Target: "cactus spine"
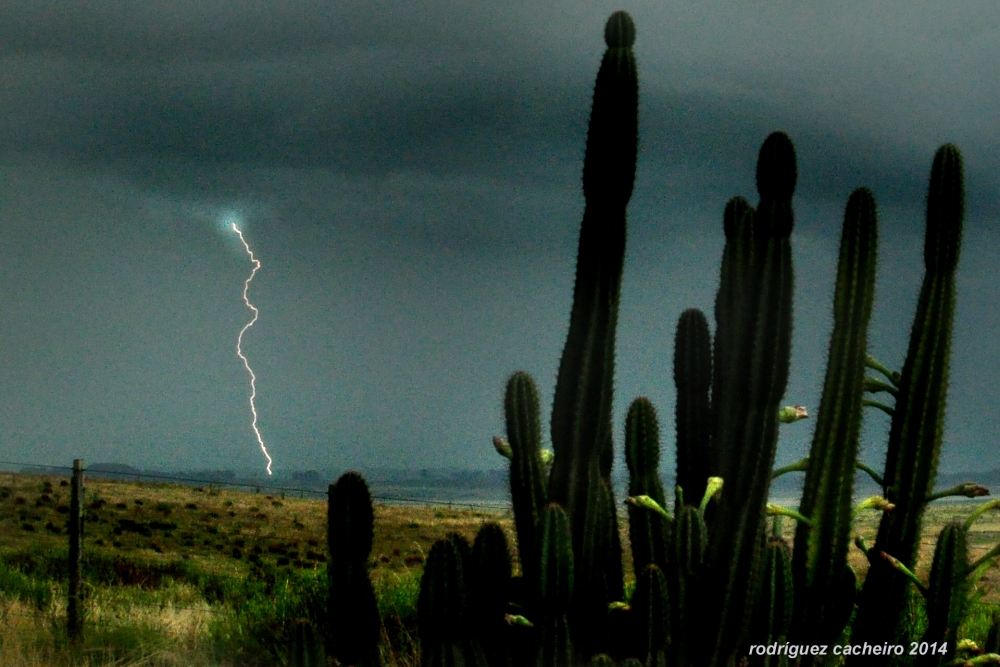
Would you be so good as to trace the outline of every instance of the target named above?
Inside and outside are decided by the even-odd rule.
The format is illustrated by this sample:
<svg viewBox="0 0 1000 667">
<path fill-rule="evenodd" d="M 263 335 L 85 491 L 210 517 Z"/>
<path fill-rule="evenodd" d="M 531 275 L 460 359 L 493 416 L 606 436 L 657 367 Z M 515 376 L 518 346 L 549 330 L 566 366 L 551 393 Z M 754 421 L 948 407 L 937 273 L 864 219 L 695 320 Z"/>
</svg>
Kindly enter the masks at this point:
<svg viewBox="0 0 1000 667">
<path fill-rule="evenodd" d="M 834 299 L 834 328 L 830 343 L 826 375 L 799 512 L 811 520 L 811 526 L 800 522 L 796 527 L 794 566 L 797 594 L 794 641 L 802 643 L 835 644 L 849 618 L 855 594 L 854 586 L 843 585 L 853 517 L 853 486 L 862 415 L 868 325 L 874 299 L 878 236 L 875 198 L 868 189 L 860 188 L 853 192 L 846 205 Z"/>
<path fill-rule="evenodd" d="M 629 496 L 648 495 L 662 507 L 666 507 L 665 496 L 659 477 L 659 427 L 655 408 L 646 397 L 638 397 L 632 403 L 626 416 L 624 445 L 626 464 L 630 473 Z M 665 571 L 667 562 L 666 551 L 669 526 L 665 517 L 640 507 L 630 505 L 628 509 L 630 540 L 633 558 L 633 571 L 640 574 L 648 564 L 654 563 Z"/>
<path fill-rule="evenodd" d="M 374 531 L 371 497 L 363 477 L 358 472 L 349 472 L 342 475 L 328 490 L 328 548 L 330 556 L 328 571 L 329 591 L 328 613 L 330 635 L 333 655 L 342 662 L 363 667 L 380 667 L 381 661 L 377 648 L 381 624 L 376 598 L 368 574 L 368 560 L 371 550 Z"/>
<path fill-rule="evenodd" d="M 754 215 L 738 200 L 731 201 L 726 212 L 726 245 L 722 279 L 716 303 L 716 360 L 712 398 L 714 475 L 724 478 L 726 487 L 710 524 L 713 538 L 708 547 L 704 627 L 708 634 L 704 645 L 714 647 L 710 666 L 727 665 L 743 641 L 761 556 L 763 521 L 778 435 L 778 408 L 787 384 L 790 353 L 793 277 L 790 237 L 793 225 L 792 199 L 797 175 L 794 147 L 786 134 L 775 131 L 762 144 L 757 165 L 757 185 L 761 200 Z"/>
<path fill-rule="evenodd" d="M 961 155 L 955 146 L 947 144 L 938 149 L 933 162 L 928 193 L 924 261 L 926 270 L 902 374 L 890 430 L 884 477 L 889 501 L 895 504 L 895 511 L 883 515 L 873 552 L 886 552 L 912 570 L 917 555 L 923 514 L 935 480 L 944 423 L 955 300 L 955 270 L 958 264 L 964 209 L 964 182 Z M 852 641 L 893 642 L 899 633 L 907 582 L 883 559 L 872 559 L 863 588 Z"/>
<path fill-rule="evenodd" d="M 689 504 L 698 502 L 704 494 L 706 481 L 709 476 L 711 413 L 709 393 L 712 380 L 712 366 L 711 343 L 707 320 L 700 310 L 692 308 L 683 312 L 678 322 L 675 339 L 674 358 L 674 380 L 677 391 L 676 408 L 676 484 L 683 489 Z"/>
</svg>

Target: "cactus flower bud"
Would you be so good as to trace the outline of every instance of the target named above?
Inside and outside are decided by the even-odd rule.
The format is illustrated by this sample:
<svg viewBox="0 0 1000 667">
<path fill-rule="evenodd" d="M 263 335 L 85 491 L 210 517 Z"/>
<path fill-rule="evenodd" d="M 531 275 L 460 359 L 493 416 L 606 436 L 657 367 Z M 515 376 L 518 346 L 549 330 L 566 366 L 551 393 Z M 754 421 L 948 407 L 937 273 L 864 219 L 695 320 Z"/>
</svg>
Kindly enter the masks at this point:
<svg viewBox="0 0 1000 667">
<path fill-rule="evenodd" d="M 855 517 L 860 512 L 867 509 L 876 509 L 885 512 L 889 512 L 896 508 L 894 504 L 890 502 L 882 496 L 875 495 L 866 499 L 857 505 L 854 510 Z"/>
<path fill-rule="evenodd" d="M 705 492 L 698 509 L 703 513 L 707 506 L 709 501 L 720 493 L 723 487 L 724 481 L 722 477 L 709 477 L 707 481 Z"/>
<path fill-rule="evenodd" d="M 812 525 L 812 521 L 800 513 L 794 510 L 769 503 L 766 506 L 766 513 L 771 516 L 780 515 L 789 516 L 806 525 Z"/>
<path fill-rule="evenodd" d="M 778 417 L 780 422 L 785 423 L 793 423 L 800 420 L 808 418 L 809 415 L 805 406 L 785 406 L 778 411 Z"/>
<path fill-rule="evenodd" d="M 512 460 L 513 454 L 510 444 L 498 436 L 493 436 L 493 442 L 494 446 L 499 454 L 509 460 Z"/>
<path fill-rule="evenodd" d="M 627 497 L 625 502 L 637 507 L 644 508 L 658 513 L 670 520 L 670 516 L 665 509 L 658 504 L 654 499 L 647 495 L 640 495 Z"/>
<path fill-rule="evenodd" d="M 534 627 L 533 623 L 525 617 L 521 615 L 509 614 L 505 614 L 504 617 L 505 622 L 510 626 L 530 627 Z"/>
</svg>

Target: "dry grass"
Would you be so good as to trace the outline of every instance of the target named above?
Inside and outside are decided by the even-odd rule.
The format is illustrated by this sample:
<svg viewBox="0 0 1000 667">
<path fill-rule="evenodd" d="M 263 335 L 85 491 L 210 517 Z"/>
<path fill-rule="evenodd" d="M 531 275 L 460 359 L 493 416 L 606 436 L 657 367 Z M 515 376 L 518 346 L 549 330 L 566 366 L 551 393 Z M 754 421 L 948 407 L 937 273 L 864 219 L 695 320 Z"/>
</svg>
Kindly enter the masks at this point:
<svg viewBox="0 0 1000 667">
<path fill-rule="evenodd" d="M 228 663 L 211 652 L 213 621 L 233 611 L 207 602 L 202 591 L 185 579 L 194 572 L 242 578 L 264 565 L 280 573 L 320 571 L 326 552 L 326 499 L 306 499 L 214 488 L 88 479 L 86 486 L 86 552 L 116 563 L 115 585 L 92 584 L 87 605 L 88 650 L 73 653 L 65 642 L 65 585 L 56 579 L 51 605 L 41 612 L 26 603 L 0 594 L 0 663 L 6 667 L 126 665 L 171 666 L 243 665 L 239 660 Z M 513 551 L 515 570 L 519 570 L 512 515 L 508 512 L 419 506 L 402 507 L 377 504 L 375 509 L 375 534 L 370 562 L 371 577 L 381 599 L 411 596 L 432 543 L 455 531 L 472 541 L 482 524 L 494 520 L 503 527 Z M 1 473 L 0 478 L 0 557 L 18 568 L 51 554 L 65 554 L 69 488 L 67 478 Z M 938 503 L 929 510 L 917 573 L 926 579 L 937 533 L 947 520 L 967 516 L 976 503 Z M 403 667 L 419 664 L 411 626 L 387 620 L 383 645 L 387 664 Z M 979 518 L 970 536 L 973 559 L 1000 540 L 1000 511 Z M 1000 573 L 994 568 L 980 583 L 988 601 L 1000 601 Z M 856 529 L 872 544 L 879 514 L 865 511 L 859 518 Z M 633 581 L 626 518 L 620 518 L 626 581 Z M 850 561 L 860 575 L 867 569 L 863 556 L 852 547 Z M 140 651 L 115 651 L 139 643 Z"/>
</svg>

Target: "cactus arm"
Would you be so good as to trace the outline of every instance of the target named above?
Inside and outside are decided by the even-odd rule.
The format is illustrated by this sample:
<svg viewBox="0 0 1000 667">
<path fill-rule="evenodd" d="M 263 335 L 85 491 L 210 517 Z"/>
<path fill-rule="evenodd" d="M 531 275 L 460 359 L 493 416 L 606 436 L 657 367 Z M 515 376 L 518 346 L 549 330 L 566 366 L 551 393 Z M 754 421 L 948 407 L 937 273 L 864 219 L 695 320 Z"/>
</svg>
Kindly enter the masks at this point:
<svg viewBox="0 0 1000 667">
<path fill-rule="evenodd" d="M 894 397 L 898 397 L 898 386 L 883 381 L 876 378 L 866 377 L 864 379 L 864 391 L 871 393 L 876 393 L 885 392 L 890 394 Z"/>
<path fill-rule="evenodd" d="M 982 485 L 966 481 L 948 489 L 937 492 L 927 496 L 925 502 L 928 503 L 946 497 L 963 497 L 972 498 L 990 495 L 989 489 Z"/>
<path fill-rule="evenodd" d="M 927 588 L 911 570 L 903 563 L 898 559 L 882 551 L 877 552 L 877 555 L 880 557 L 894 569 L 917 587 L 917 588 L 925 598 L 928 593 Z"/>
<path fill-rule="evenodd" d="M 813 521 L 797 511 L 773 504 L 768 503 L 766 506 L 766 513 L 770 516 L 787 516 L 808 527 L 813 527 Z"/>
<path fill-rule="evenodd" d="M 788 473 L 795 472 L 804 472 L 808 470 L 809 458 L 807 457 L 796 462 L 777 469 L 772 472 L 771 478 L 774 479 Z"/>
<path fill-rule="evenodd" d="M 860 461 L 856 461 L 854 466 L 858 469 L 866 473 L 880 486 L 885 487 L 885 483 L 883 477 L 872 468 L 866 464 Z"/>
<path fill-rule="evenodd" d="M 1000 544 L 997 544 L 970 565 L 970 570 L 976 570 L 993 559 L 1000 555 Z"/>
<path fill-rule="evenodd" d="M 966 520 L 966 527 L 970 528 L 974 521 L 980 517 L 985 512 L 995 509 L 1000 509 L 1000 500 L 994 500 L 984 503 L 974 510 Z"/>
<path fill-rule="evenodd" d="M 873 399 L 864 398 L 862 401 L 862 406 L 877 408 L 891 417 L 895 415 L 895 408 L 880 402 Z"/>
<path fill-rule="evenodd" d="M 865 363 L 866 367 L 877 371 L 887 378 L 892 384 L 898 388 L 901 378 L 901 373 L 890 369 L 870 355 L 867 355 Z"/>
</svg>

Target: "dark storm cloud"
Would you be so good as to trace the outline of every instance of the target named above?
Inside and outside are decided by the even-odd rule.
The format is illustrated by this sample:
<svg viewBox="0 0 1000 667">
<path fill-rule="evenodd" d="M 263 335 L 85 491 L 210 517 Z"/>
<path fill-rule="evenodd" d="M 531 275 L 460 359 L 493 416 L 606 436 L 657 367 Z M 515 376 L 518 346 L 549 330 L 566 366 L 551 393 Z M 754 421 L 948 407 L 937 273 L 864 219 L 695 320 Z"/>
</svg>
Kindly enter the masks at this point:
<svg viewBox="0 0 1000 667">
<path fill-rule="evenodd" d="M 4 211 L 8 339 L 17 342 L 8 365 L 26 388 L 35 418 L 15 424 L 19 437 L 74 441 L 74 424 L 99 425 L 106 439 L 182 444 L 198 437 L 229 442 L 245 416 L 241 368 L 232 365 L 230 332 L 244 317 L 238 301 L 222 324 L 212 317 L 246 267 L 237 253 L 225 272 L 203 228 L 222 211 L 242 207 L 268 262 L 258 287 L 265 314 L 257 331 L 267 423 L 278 444 L 320 458 L 331 439 L 350 457 L 392 452 L 410 464 L 446 457 L 467 465 L 496 465 L 487 436 L 503 431 L 499 408 L 504 374 L 521 367 L 535 372 L 547 408 L 568 318 L 582 199 L 580 179 L 591 97 L 611 3 L 265 2 L 52 0 L 0 4 L 0 148 L 11 194 Z M 631 396 L 648 393 L 666 415 L 672 406 L 669 363 L 673 323 L 688 305 L 711 310 L 721 249 L 721 214 L 727 198 L 739 194 L 756 204 L 754 170 L 760 143 L 775 128 L 790 133 L 798 154 L 796 340 L 789 400 L 819 403 L 840 217 L 851 190 L 866 184 L 879 199 L 883 244 L 872 347 L 901 364 L 919 282 L 924 203 L 931 160 L 940 143 L 955 142 L 966 159 L 967 240 L 960 277 L 956 345 L 980 349 L 978 364 L 956 354 L 954 399 L 977 409 L 949 422 L 948 436 L 964 443 L 956 462 L 975 459 L 975 434 L 996 433 L 997 390 L 987 386 L 999 360 L 995 222 L 1000 212 L 1000 128 L 995 121 L 1000 41 L 995 8 L 989 3 L 804 3 L 626 3 L 636 22 L 640 85 L 640 159 L 632 203 L 620 333 L 616 426 Z M 69 426 L 51 418 L 47 385 L 101 376 L 108 396 L 144 377 L 151 359 L 174 359 L 158 385 L 114 418 L 114 405 L 77 399 Z M 17 358 L 49 323 L 71 326 L 66 307 L 78 297 L 91 334 L 57 340 Z M 160 309 L 141 287 L 171 285 Z M 27 359 L 62 364 L 57 375 L 42 375 Z M 83 277 L 69 287 L 61 279 L 70 259 Z M 798 440 L 781 451 L 796 458 L 808 444 Z M 170 346 L 175 338 L 198 342 L 181 351 Z M 191 275 L 174 273 L 191 257 Z M 159 393 L 188 399 L 155 402 Z"/>
<path fill-rule="evenodd" d="M 351 9 L 335 3 L 286 2 L 68 3 L 16 3 L 0 11 L 0 53 L 8 54 L 5 77 L 11 106 L 2 139 L 9 148 L 50 150 L 98 164 L 109 164 L 137 178 L 174 170 L 206 173 L 263 167 L 325 169 L 379 176 L 395 171 L 420 171 L 438 175 L 490 176 L 499 181 L 532 182 L 565 178 L 561 163 L 579 164 L 593 77 L 602 48 L 600 28 L 607 11 L 543 12 L 515 4 L 502 11 L 451 3 L 369 3 Z M 707 6 L 693 13 L 679 8 L 636 8 L 642 99 L 642 169 L 705 168 L 708 186 L 736 169 L 752 169 L 760 142 L 774 128 L 791 132 L 803 163 L 800 194 L 819 195 L 868 183 L 884 201 L 913 201 L 921 191 L 933 149 L 945 140 L 965 144 L 972 208 L 984 203 L 980 183 L 995 189 L 997 168 L 996 131 L 973 142 L 970 131 L 987 129 L 975 120 L 988 96 L 971 84 L 957 103 L 920 89 L 947 79 L 946 65 L 964 66 L 962 73 L 982 82 L 983 16 L 934 15 L 935 29 L 926 32 L 914 5 L 885 26 L 848 23 L 846 9 L 733 11 Z M 913 82 L 894 80 L 895 99 L 882 90 L 884 80 L 916 73 Z M 924 107 L 919 126 L 907 128 L 908 115 Z M 837 33 L 853 47 L 837 48 Z"/>
</svg>

